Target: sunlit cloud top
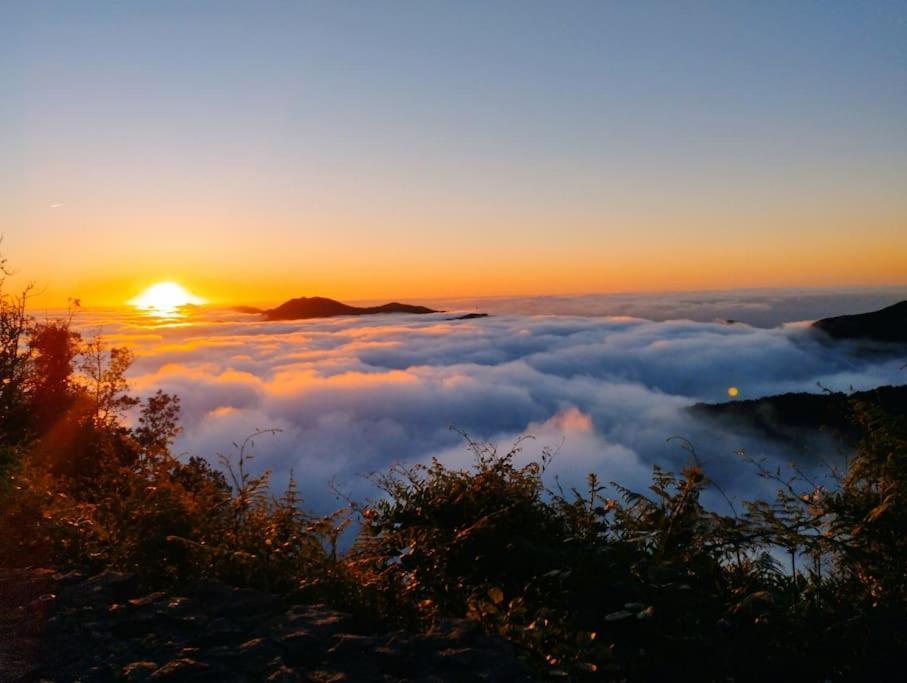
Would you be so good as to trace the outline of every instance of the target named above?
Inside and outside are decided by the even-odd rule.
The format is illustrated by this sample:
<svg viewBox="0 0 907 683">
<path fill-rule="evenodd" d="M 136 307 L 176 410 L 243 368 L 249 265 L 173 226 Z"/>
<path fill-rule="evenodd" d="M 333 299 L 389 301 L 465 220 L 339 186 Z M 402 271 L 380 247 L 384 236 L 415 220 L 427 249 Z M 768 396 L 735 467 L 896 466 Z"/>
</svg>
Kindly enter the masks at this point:
<svg viewBox="0 0 907 683">
<path fill-rule="evenodd" d="M 551 473 L 562 477 L 564 488 L 581 484 L 589 471 L 639 487 L 649 485 L 652 464 L 678 469 L 688 456 L 667 438 L 678 435 L 690 440 L 710 473 L 733 495 L 736 481 L 747 488 L 756 479 L 734 455 L 741 447 L 750 455 L 788 461 L 790 452 L 732 428 L 698 423 L 684 408 L 695 402 L 756 398 L 794 391 L 820 392 L 818 385 L 845 392 L 904 382 L 903 358 L 852 355 L 846 345 L 829 346 L 802 327 L 755 328 L 742 324 L 648 321 L 631 318 L 497 315 L 482 319 L 450 321 L 450 312 L 418 316 L 396 315 L 301 321 L 267 321 L 258 316 L 203 307 L 186 325 L 148 328 L 116 310 L 82 313 L 77 320 L 87 330 L 101 330 L 107 343 L 128 345 L 137 355 L 129 375 L 133 391 L 148 396 L 159 388 L 181 396 L 184 428 L 174 451 L 211 458 L 257 428 L 274 427 L 284 431 L 258 445 L 255 467 L 272 469 L 279 491 L 291 470 L 298 474 L 308 504 L 328 509 L 337 503 L 326 484 L 334 478 L 341 490 L 372 493 L 364 476 L 397 461 L 429 460 L 432 456 L 468 458 L 459 435 L 448 428 L 452 424 L 475 437 L 506 445 L 522 433 L 534 434 L 538 440 L 527 451 L 535 454 L 546 445 L 558 450 Z M 809 451 L 830 458 L 840 446 L 832 443 L 829 448 Z M 739 389 L 737 397 L 728 397 L 728 386 Z"/>
</svg>

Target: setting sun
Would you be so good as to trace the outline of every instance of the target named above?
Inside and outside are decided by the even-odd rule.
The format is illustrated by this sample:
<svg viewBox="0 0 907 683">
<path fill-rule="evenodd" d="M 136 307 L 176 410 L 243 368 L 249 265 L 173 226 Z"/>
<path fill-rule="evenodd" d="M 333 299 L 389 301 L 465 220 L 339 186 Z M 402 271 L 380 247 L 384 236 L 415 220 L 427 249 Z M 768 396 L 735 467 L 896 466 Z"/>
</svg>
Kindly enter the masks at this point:
<svg viewBox="0 0 907 683">
<path fill-rule="evenodd" d="M 181 307 L 188 305 L 197 305 L 205 303 L 204 299 L 193 294 L 177 283 L 171 282 L 161 282 L 148 287 L 139 295 L 131 299 L 127 303 L 152 314 L 166 317 L 175 315 Z"/>
</svg>

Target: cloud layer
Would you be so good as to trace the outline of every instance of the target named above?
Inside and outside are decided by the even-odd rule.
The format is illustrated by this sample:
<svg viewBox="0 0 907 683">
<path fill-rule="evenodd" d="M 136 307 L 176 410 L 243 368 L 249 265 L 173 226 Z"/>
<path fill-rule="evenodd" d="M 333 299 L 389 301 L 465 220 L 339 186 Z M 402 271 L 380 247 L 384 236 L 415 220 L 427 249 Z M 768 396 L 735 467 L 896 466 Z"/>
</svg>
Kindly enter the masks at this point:
<svg viewBox="0 0 907 683">
<path fill-rule="evenodd" d="M 814 320 L 819 318 L 879 309 L 907 298 L 907 287 L 835 289 L 801 288 L 689 292 L 593 294 L 587 295 L 520 297 L 495 297 L 475 299 L 449 299 L 426 302 L 436 308 L 476 308 L 496 313 L 538 315 L 629 316 L 662 321 L 676 319 L 710 322 L 732 319 L 755 326 L 769 328 L 793 321 Z"/>
<path fill-rule="evenodd" d="M 100 332 L 112 344 L 127 344 L 137 353 L 130 384 L 141 395 L 159 388 L 182 396 L 184 429 L 177 450 L 214 459 L 257 428 L 281 428 L 279 435 L 258 440 L 256 464 L 273 470 L 277 486 L 293 471 L 311 505 L 324 510 L 336 504 L 326 484 L 333 479 L 341 489 L 359 496 L 373 492 L 364 475 L 396 462 L 426 461 L 434 455 L 454 464 L 468 459 L 461 437 L 449 425 L 505 446 L 521 434 L 534 434 L 525 457 L 537 456 L 544 445 L 559 449 L 551 471 L 567 485 L 579 484 L 589 470 L 638 488 L 647 484 L 653 463 L 678 468 L 686 454 L 667 438 L 680 435 L 693 442 L 712 475 L 736 496 L 754 492 L 755 478 L 732 454 L 739 448 L 787 462 L 791 455 L 745 435 L 694 422 L 683 409 L 696 401 L 726 401 L 729 386 L 739 387 L 741 399 L 789 391 L 817 391 L 817 382 L 834 389 L 861 389 L 904 381 L 903 361 L 859 358 L 844 347 L 823 346 L 802 324 L 763 330 L 749 326 L 685 321 L 656 322 L 632 318 L 505 315 L 466 321 L 447 321 L 447 315 L 414 316 L 398 315 L 291 322 L 263 322 L 252 316 L 212 310 L 190 324 L 148 328 L 140 319 L 117 312 L 86 314 L 81 325 Z"/>
</svg>

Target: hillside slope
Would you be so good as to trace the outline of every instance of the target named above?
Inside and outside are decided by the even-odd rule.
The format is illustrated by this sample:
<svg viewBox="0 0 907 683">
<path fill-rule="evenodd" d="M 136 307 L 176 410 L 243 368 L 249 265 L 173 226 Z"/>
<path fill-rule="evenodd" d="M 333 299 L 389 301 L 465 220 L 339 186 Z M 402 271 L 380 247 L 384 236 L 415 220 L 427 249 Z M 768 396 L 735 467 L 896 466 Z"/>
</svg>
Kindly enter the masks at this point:
<svg viewBox="0 0 907 683">
<path fill-rule="evenodd" d="M 839 316 L 821 319 L 813 323 L 812 327 L 822 331 L 834 339 L 855 339 L 889 343 L 907 343 L 907 301 L 903 301 L 878 311 L 860 314 Z"/>
<path fill-rule="evenodd" d="M 840 392 L 815 394 L 803 392 L 782 394 L 750 400 L 741 400 L 710 404 L 698 403 L 688 409 L 698 417 L 721 421 L 730 426 L 742 428 L 757 434 L 785 442 L 798 441 L 803 435 L 813 434 L 818 430 L 830 430 L 840 435 L 845 441 L 853 443 L 859 436 L 858 428 L 851 421 L 850 405 L 853 400 L 870 402 L 878 405 L 894 416 L 907 416 L 907 385 L 879 387 L 875 389 L 847 394 Z"/>
</svg>

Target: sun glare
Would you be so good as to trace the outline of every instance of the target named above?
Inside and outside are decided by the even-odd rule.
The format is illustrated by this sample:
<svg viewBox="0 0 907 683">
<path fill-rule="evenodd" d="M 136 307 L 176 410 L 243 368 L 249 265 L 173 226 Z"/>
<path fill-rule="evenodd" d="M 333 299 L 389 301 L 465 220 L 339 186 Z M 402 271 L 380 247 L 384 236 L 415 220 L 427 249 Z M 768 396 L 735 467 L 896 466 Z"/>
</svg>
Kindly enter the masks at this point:
<svg viewBox="0 0 907 683">
<path fill-rule="evenodd" d="M 180 308 L 190 305 L 197 305 L 205 303 L 203 299 L 193 294 L 177 283 L 171 282 L 161 282 L 150 286 L 137 296 L 126 302 L 150 315 L 161 317 L 180 317 Z"/>
</svg>

